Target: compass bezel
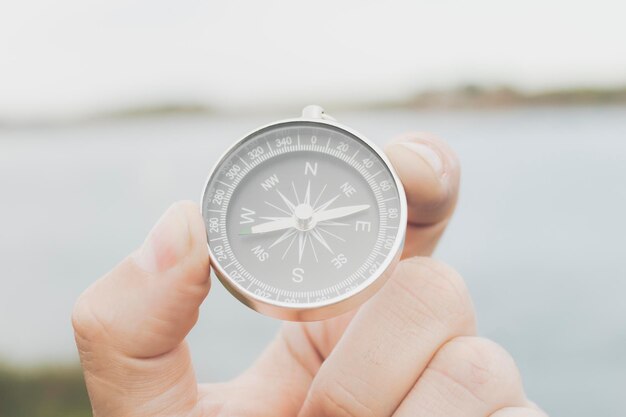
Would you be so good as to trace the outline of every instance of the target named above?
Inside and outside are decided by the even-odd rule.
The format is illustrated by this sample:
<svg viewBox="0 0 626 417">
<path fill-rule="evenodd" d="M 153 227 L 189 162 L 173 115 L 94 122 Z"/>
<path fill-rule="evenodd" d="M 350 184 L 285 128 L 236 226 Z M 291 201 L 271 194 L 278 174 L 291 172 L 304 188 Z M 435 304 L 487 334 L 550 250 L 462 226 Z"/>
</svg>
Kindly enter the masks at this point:
<svg viewBox="0 0 626 417">
<path fill-rule="evenodd" d="M 280 319 L 294 321 L 316 321 L 336 316 L 353 309 L 359 306 L 373 295 L 384 284 L 391 274 L 399 260 L 402 250 L 406 233 L 407 213 L 407 205 L 405 191 L 397 173 L 382 150 L 365 136 L 357 131 L 336 121 L 327 118 L 299 117 L 272 122 L 257 128 L 249 132 L 226 149 L 213 166 L 206 180 L 201 199 L 201 208 L 208 240 L 209 234 L 207 224 L 208 214 L 205 209 L 208 188 L 214 176 L 218 171 L 223 161 L 236 151 L 248 141 L 265 130 L 283 125 L 306 124 L 316 124 L 340 130 L 360 141 L 381 159 L 390 173 L 397 190 L 399 203 L 399 227 L 389 254 L 379 266 L 374 273 L 354 289 L 343 294 L 326 300 L 303 303 L 291 303 L 263 298 L 247 290 L 232 279 L 220 264 L 207 241 L 211 268 L 224 287 L 241 302 L 256 311 L 265 315 Z"/>
</svg>

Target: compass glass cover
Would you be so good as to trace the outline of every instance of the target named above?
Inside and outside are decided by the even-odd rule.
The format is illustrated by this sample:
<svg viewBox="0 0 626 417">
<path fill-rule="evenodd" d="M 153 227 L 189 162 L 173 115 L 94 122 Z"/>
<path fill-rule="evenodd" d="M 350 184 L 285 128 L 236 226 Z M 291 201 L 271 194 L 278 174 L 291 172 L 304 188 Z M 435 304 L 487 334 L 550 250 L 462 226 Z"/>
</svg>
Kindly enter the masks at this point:
<svg viewBox="0 0 626 417">
<path fill-rule="evenodd" d="M 367 286 L 388 264 L 398 250 L 402 206 L 394 178 L 386 164 L 370 146 L 347 131 L 325 123 L 297 121 L 276 124 L 255 132 L 240 142 L 223 157 L 207 183 L 202 204 L 203 215 L 206 225 L 212 262 L 230 282 L 230 286 L 254 298 L 271 304 L 290 305 L 322 304 L 349 296 Z"/>
</svg>

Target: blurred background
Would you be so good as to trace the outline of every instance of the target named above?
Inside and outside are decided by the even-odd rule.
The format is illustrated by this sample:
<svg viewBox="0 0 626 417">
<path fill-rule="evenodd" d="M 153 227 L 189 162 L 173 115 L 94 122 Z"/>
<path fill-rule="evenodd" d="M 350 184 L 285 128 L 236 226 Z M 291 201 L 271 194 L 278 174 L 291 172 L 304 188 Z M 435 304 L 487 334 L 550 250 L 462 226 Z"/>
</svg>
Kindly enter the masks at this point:
<svg viewBox="0 0 626 417">
<path fill-rule="evenodd" d="M 209 169 L 227 146 L 251 129 L 276 119 L 298 116 L 303 105 L 315 103 L 381 145 L 400 132 L 429 130 L 447 139 L 457 151 L 463 164 L 463 186 L 457 214 L 435 255 L 462 272 L 474 297 L 481 334 L 502 343 L 516 358 L 530 396 L 553 416 L 626 416 L 626 180 L 626 5 L 618 1 L 571 2 L 566 0 L 397 2 L 349 1 L 286 2 L 119 0 L 95 1 L 64 0 L 0 2 L 0 416 L 90 416 L 69 320 L 73 303 L 79 293 L 138 245 L 160 215 L 176 199 L 198 200 Z M 280 323 L 249 310 L 230 297 L 216 280 L 189 339 L 199 378 L 206 382 L 229 379 L 248 366 L 273 336 Z"/>
</svg>

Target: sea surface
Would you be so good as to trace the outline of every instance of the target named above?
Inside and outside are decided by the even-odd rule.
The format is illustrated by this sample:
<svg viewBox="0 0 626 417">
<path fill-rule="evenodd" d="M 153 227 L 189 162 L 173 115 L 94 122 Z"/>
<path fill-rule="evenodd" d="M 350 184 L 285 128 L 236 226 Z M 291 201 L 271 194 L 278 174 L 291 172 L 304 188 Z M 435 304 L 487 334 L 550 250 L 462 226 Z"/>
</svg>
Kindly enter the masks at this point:
<svg viewBox="0 0 626 417">
<path fill-rule="evenodd" d="M 463 166 L 462 192 L 456 216 L 435 255 L 459 270 L 466 280 L 477 308 L 480 333 L 504 345 L 515 357 L 523 375 L 529 396 L 555 416 L 626 416 L 626 107 L 549 108 L 488 111 L 384 111 L 343 113 L 334 115 L 382 145 L 394 135 L 413 130 L 432 131 L 447 139 L 458 152 Z M 69 318 L 73 303 L 80 292 L 137 246 L 163 211 L 176 199 L 198 200 L 209 169 L 229 144 L 250 130 L 273 119 L 293 116 L 284 115 L 231 117 L 180 116 L 106 121 L 51 127 L 0 128 L 0 361 L 27 365 L 77 361 Z M 245 308 L 225 291 L 216 279 L 189 339 L 199 378 L 208 382 L 230 378 L 249 365 L 275 333 L 280 323 Z"/>
</svg>

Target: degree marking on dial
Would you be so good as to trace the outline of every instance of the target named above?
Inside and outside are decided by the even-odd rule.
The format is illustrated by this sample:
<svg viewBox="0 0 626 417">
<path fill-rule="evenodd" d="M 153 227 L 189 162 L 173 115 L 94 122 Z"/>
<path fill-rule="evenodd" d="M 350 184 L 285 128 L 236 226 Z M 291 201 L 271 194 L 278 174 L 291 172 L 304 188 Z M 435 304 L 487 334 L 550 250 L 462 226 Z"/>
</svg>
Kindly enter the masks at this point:
<svg viewBox="0 0 626 417">
<path fill-rule="evenodd" d="M 250 168 L 250 166 L 240 155 L 239 158 L 244 164 L 247 168 Z"/>
<path fill-rule="evenodd" d="M 232 189 L 235 187 L 231 185 L 219 180 L 217 180 L 217 182 Z"/>
</svg>

